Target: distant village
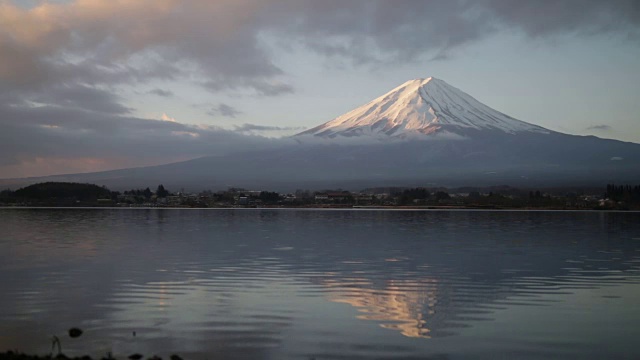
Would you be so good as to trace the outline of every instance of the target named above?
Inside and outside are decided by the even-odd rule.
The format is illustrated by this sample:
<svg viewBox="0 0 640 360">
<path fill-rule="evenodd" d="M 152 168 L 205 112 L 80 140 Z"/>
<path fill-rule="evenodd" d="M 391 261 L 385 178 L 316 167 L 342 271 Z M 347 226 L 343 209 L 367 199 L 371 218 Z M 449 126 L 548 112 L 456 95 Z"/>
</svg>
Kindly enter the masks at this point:
<svg viewBox="0 0 640 360">
<path fill-rule="evenodd" d="M 293 208 L 298 207 L 321 208 L 445 208 L 492 209 L 600 209 L 640 210 L 640 186 L 618 186 L 610 184 L 601 189 L 568 190 L 564 189 L 524 190 L 505 186 L 481 189 L 469 188 L 452 189 L 419 187 L 412 188 L 394 187 L 371 188 L 356 192 L 338 189 L 315 191 L 299 189 L 292 193 L 280 193 L 272 191 L 234 188 L 218 191 L 204 191 L 193 193 L 182 191 L 170 191 L 160 184 L 153 192 L 150 188 L 128 190 L 123 192 L 115 191 L 92 184 L 62 183 L 49 182 L 29 186 L 15 191 L 7 190 L 0 192 L 0 206 L 37 206 L 144 207 L 203 208 Z"/>
</svg>

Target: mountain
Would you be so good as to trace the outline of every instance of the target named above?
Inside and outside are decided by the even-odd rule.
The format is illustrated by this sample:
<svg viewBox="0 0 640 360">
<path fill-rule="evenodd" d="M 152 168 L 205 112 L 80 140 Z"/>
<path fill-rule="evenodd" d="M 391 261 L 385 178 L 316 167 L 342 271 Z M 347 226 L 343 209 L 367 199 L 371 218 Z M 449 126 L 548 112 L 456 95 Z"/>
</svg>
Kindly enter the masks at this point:
<svg viewBox="0 0 640 360">
<path fill-rule="evenodd" d="M 328 122 L 303 132 L 297 135 L 312 135 L 325 138 L 368 136 L 418 139 L 426 135 L 454 134 L 463 137 L 467 135 L 469 130 L 502 132 L 512 134 L 531 132 L 535 133 L 550 134 L 550 130 L 512 118 L 481 103 L 469 95 L 439 79 L 430 78 L 410 80 L 374 100 Z"/>
<path fill-rule="evenodd" d="M 218 156 L 212 156 L 166 165 L 91 173 L 0 181 L 3 187 L 16 187 L 44 181 L 88 182 L 107 186 L 114 190 L 148 186 L 154 188 L 161 183 L 171 190 L 183 188 L 189 190 L 222 189 L 232 186 L 256 189 L 291 191 L 298 188 L 317 189 L 338 187 L 355 190 L 379 186 L 477 186 L 508 185 L 524 187 L 567 186 L 603 186 L 608 183 L 636 184 L 640 178 L 640 144 L 587 136 L 576 136 L 553 131 L 515 119 L 492 109 L 443 81 L 435 78 L 408 81 L 384 95 L 333 120 L 289 138 L 281 139 L 278 147 Z"/>
</svg>

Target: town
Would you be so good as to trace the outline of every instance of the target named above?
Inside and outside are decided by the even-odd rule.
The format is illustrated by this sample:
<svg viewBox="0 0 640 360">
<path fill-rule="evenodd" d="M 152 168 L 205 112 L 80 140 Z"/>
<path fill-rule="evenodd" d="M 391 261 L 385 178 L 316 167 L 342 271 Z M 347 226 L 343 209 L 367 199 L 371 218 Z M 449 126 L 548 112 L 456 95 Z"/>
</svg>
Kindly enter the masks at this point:
<svg viewBox="0 0 640 360">
<path fill-rule="evenodd" d="M 609 183 L 606 188 L 578 189 L 545 189 L 541 190 L 519 189 L 506 186 L 485 188 L 457 188 L 453 189 L 420 187 L 387 187 L 369 188 L 356 192 L 339 189 L 314 191 L 299 189 L 292 193 L 280 193 L 273 191 L 247 189 L 231 187 L 225 190 L 191 193 L 181 190 L 173 192 L 160 185 L 153 192 L 150 188 L 129 190 L 121 192 L 90 184 L 48 182 L 33 185 L 13 191 L 5 190 L 0 192 L 0 206 L 105 207 L 158 207 L 181 208 L 341 208 L 488 209 L 546 209 L 589 210 L 640 210 L 640 186 L 617 186 Z"/>
</svg>

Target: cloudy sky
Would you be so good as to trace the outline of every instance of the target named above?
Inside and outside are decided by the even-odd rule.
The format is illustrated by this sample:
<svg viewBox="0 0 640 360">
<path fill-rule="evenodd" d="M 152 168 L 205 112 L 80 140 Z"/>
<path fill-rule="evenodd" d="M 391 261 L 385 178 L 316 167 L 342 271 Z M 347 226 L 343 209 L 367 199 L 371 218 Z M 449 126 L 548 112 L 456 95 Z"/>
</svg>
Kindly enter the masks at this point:
<svg viewBox="0 0 640 360">
<path fill-rule="evenodd" d="M 278 139 L 329 120 L 384 93 L 409 79 L 436 76 L 488 105 L 521 120 L 563 132 L 640 142 L 640 1 L 551 0 L 523 1 L 499 0 L 384 1 L 368 0 L 78 0 L 72 1 L 0 0 L 0 178 L 80 172 L 162 163 L 239 150 L 276 145 Z"/>
</svg>

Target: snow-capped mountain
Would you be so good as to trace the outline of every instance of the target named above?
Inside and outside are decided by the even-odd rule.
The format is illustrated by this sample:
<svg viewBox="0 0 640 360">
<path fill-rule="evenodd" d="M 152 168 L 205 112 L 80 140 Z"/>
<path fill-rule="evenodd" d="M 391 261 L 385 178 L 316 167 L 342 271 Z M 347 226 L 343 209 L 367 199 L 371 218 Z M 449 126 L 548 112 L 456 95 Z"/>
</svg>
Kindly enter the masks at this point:
<svg viewBox="0 0 640 360">
<path fill-rule="evenodd" d="M 524 132 L 550 133 L 550 130 L 512 118 L 483 104 L 471 96 L 439 79 L 430 78 L 410 80 L 374 100 L 328 122 L 297 135 L 311 135 L 328 138 L 343 136 L 349 137 L 367 135 L 379 137 L 414 138 L 425 135 L 454 133 L 463 137 L 470 130 L 491 130 L 512 134 Z"/>
<path fill-rule="evenodd" d="M 603 186 L 608 183 L 635 184 L 640 177 L 640 144 L 587 136 L 577 136 L 553 131 L 512 118 L 488 107 L 461 91 L 438 79 L 428 78 L 409 81 L 367 104 L 322 125 L 292 137 L 282 139 L 269 148 L 251 150 L 219 156 L 210 156 L 166 165 L 92 173 L 0 181 L 0 185 L 16 187 L 44 181 L 88 182 L 120 189 L 154 186 L 159 183 L 174 189 L 184 187 L 190 189 L 219 189 L 231 186 L 270 190 L 346 188 L 351 189 L 380 186 L 472 186 L 486 185 L 539 186 Z"/>
</svg>

